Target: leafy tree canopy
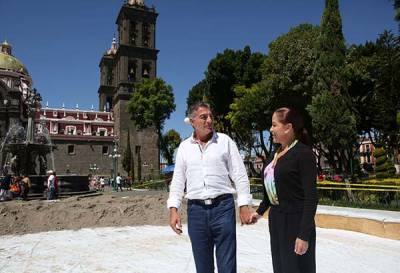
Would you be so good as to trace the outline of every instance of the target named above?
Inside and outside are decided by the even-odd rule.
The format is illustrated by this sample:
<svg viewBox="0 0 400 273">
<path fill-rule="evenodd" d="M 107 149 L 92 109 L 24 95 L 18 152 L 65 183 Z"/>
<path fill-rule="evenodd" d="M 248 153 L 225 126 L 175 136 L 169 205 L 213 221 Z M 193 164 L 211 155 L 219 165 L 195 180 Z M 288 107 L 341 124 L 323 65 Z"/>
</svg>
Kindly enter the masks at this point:
<svg viewBox="0 0 400 273">
<path fill-rule="evenodd" d="M 174 102 L 174 96 L 172 87 L 159 78 L 155 79 L 146 79 L 142 82 L 137 84 L 129 102 L 127 107 L 132 119 L 138 127 L 142 129 L 154 126 L 160 131 L 163 127 L 165 120 L 169 118 L 171 113 L 175 110 L 176 106 Z"/>
<path fill-rule="evenodd" d="M 162 142 L 161 152 L 163 156 L 167 161 L 168 166 L 169 165 L 173 164 L 173 158 L 175 150 L 178 147 L 182 140 L 180 134 L 176 131 L 172 129 L 168 131 L 162 136 L 163 138 Z"/>
</svg>

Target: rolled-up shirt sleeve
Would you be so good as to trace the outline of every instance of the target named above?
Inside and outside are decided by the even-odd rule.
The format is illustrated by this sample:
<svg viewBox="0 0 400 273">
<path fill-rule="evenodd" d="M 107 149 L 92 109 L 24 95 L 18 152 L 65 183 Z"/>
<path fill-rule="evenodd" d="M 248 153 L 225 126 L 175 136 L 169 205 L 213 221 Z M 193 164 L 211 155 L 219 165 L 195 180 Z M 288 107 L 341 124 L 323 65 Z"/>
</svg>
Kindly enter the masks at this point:
<svg viewBox="0 0 400 273">
<path fill-rule="evenodd" d="M 167 207 L 169 208 L 174 207 L 178 209 L 179 209 L 181 204 L 184 193 L 184 191 L 186 180 L 185 176 L 186 166 L 183 156 L 183 152 L 182 143 L 178 149 L 176 157 L 174 171 L 172 181 L 171 181 L 169 197 L 167 201 Z"/>
<path fill-rule="evenodd" d="M 246 170 L 238 149 L 235 143 L 232 139 L 229 139 L 229 153 L 228 160 L 229 176 L 233 181 L 235 185 L 237 193 L 237 200 L 238 206 L 251 205 L 252 203 L 252 197 L 250 193 L 250 188 L 249 181 Z"/>
</svg>

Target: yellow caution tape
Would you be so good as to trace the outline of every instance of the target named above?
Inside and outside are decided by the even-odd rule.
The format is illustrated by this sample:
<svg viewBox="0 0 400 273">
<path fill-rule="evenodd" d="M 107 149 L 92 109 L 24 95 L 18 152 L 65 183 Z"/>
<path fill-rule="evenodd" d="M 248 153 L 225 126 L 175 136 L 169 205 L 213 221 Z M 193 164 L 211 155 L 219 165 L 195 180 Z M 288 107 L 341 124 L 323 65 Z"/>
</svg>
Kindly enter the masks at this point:
<svg viewBox="0 0 400 273">
<path fill-rule="evenodd" d="M 355 188 L 337 187 L 317 187 L 317 189 L 332 190 L 343 190 L 360 191 L 368 191 L 385 192 L 400 192 L 400 189 L 380 189 L 362 188 Z"/>
</svg>

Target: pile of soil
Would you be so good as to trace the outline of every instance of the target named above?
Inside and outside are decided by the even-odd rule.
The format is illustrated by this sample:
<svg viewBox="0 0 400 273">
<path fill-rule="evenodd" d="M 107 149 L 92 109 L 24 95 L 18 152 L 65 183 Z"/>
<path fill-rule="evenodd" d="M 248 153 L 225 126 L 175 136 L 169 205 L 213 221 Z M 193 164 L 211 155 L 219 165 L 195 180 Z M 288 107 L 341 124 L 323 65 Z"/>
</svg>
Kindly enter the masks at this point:
<svg viewBox="0 0 400 273">
<path fill-rule="evenodd" d="M 81 197 L 77 196 L 53 201 L 38 200 L 24 201 L 10 201 L 0 203 L 0 235 L 20 234 L 42 232 L 55 230 L 118 226 L 156 225 L 160 225 L 164 226 L 169 224 L 169 214 L 166 204 L 168 193 L 148 193 L 134 194 L 132 191 L 131 194 L 120 195 L 116 194 L 107 194 L 91 197 Z M 182 220 L 186 221 L 186 205 L 184 202 L 181 210 Z"/>
</svg>

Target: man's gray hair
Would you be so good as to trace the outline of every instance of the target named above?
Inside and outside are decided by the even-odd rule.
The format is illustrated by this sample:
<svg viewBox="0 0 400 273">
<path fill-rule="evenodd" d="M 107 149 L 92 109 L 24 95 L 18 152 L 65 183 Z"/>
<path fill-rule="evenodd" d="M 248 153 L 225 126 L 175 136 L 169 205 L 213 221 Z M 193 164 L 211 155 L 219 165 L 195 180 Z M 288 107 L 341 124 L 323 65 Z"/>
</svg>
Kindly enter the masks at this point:
<svg viewBox="0 0 400 273">
<path fill-rule="evenodd" d="M 194 118 L 195 114 L 196 111 L 200 108 L 206 108 L 212 111 L 211 106 L 207 103 L 203 101 L 199 101 L 201 102 L 197 102 L 190 106 L 188 113 L 190 119 Z"/>
</svg>

